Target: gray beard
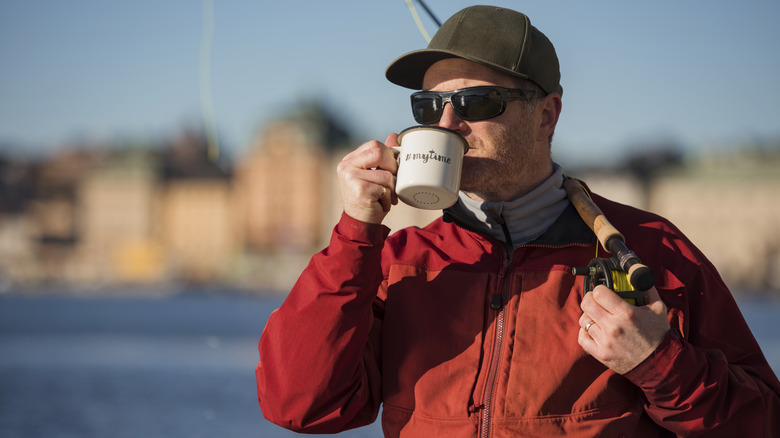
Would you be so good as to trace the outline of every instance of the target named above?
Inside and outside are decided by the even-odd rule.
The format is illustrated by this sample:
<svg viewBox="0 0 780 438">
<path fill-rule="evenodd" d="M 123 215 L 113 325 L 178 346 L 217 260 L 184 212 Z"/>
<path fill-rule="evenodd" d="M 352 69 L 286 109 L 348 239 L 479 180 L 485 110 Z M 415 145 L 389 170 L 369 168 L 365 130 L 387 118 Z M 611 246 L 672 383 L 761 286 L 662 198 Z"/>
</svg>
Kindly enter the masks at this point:
<svg viewBox="0 0 780 438">
<path fill-rule="evenodd" d="M 517 187 L 529 178 L 528 160 L 527 151 L 533 147 L 534 142 L 528 125 L 524 122 L 510 131 L 502 129 L 489 139 L 499 146 L 496 157 L 465 157 L 461 180 L 461 191 L 476 195 L 484 200 L 499 202 L 508 188 Z"/>
</svg>

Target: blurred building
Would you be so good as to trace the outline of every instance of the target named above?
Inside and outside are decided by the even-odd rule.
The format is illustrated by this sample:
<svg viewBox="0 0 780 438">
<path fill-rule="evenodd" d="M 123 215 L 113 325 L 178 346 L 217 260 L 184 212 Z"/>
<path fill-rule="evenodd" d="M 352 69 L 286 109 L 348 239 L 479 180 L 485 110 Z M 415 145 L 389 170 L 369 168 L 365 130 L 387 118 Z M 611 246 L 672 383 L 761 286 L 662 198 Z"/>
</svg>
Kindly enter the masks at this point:
<svg viewBox="0 0 780 438">
<path fill-rule="evenodd" d="M 93 153 L 75 150 L 64 150 L 47 161 L 35 166 L 34 175 L 32 181 L 33 185 L 28 191 L 31 196 L 27 199 L 25 208 L 18 213 L 18 218 L 24 221 L 26 226 L 24 230 L 29 249 L 23 251 L 34 258 L 10 263 L 13 268 L 8 269 L 7 275 L 22 275 L 40 278 L 46 281 L 55 281 L 69 276 L 74 268 L 72 262 L 81 231 L 79 202 L 79 182 L 86 170 L 100 157 Z"/>
<path fill-rule="evenodd" d="M 703 162 L 661 175 L 653 185 L 650 203 L 652 209 L 668 217 L 689 236 L 718 268 L 721 274 L 728 283 L 751 289 L 771 288 L 780 290 L 780 194 L 780 173 L 777 169 L 780 164 L 780 160 L 758 160 L 747 157 L 732 157 L 728 161 L 712 162 Z"/>
<path fill-rule="evenodd" d="M 780 189 L 780 149 L 755 154 L 751 151 L 710 158 L 699 156 L 695 159 L 670 163 L 654 168 L 651 173 L 631 171 L 628 167 L 583 171 L 573 175 L 585 180 L 593 191 L 620 202 L 657 213 L 673 222 L 716 266 L 727 284 L 737 289 L 780 290 L 780 197 L 777 193 Z"/>
<path fill-rule="evenodd" d="M 73 271 L 67 280 L 81 284 L 93 284 L 98 286 L 115 282 L 128 283 L 141 283 L 160 280 L 165 275 L 165 264 L 159 239 L 159 228 L 156 219 L 159 213 L 158 199 L 160 156 L 149 150 L 129 149 L 116 152 L 93 164 L 82 173 L 78 186 L 79 236 L 72 261 Z"/>
<path fill-rule="evenodd" d="M 241 198 L 240 205 L 241 228 L 245 244 L 255 251 L 309 251 L 323 242 L 322 223 L 328 215 L 328 208 L 333 202 L 333 177 L 335 169 L 332 158 L 349 147 L 351 138 L 347 130 L 325 110 L 317 106 L 307 106 L 288 118 L 273 122 L 257 137 L 247 157 L 238 164 L 236 170 L 236 190 Z"/>
<path fill-rule="evenodd" d="M 165 151 L 163 178 L 158 190 L 160 207 L 156 222 L 160 227 L 159 241 L 164 249 L 165 258 L 176 279 L 191 282 L 206 282 L 221 281 L 229 270 L 229 265 L 240 249 L 235 217 L 235 204 L 231 171 L 226 169 L 226 165 L 213 162 L 209 157 L 207 144 L 203 136 L 188 134 L 181 137 Z"/>
</svg>

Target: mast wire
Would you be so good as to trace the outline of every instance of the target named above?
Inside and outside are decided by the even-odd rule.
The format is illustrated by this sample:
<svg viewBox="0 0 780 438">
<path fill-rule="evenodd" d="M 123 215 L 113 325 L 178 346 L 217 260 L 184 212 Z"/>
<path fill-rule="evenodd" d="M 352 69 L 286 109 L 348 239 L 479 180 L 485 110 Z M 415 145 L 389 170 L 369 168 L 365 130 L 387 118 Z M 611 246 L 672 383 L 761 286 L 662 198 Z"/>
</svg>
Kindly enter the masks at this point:
<svg viewBox="0 0 780 438">
<path fill-rule="evenodd" d="M 214 32 L 214 0 L 203 0 L 202 4 L 203 10 L 203 22 L 200 53 L 200 73 L 199 77 L 200 87 L 201 107 L 204 126 L 208 148 L 208 155 L 211 160 L 215 162 L 219 159 L 220 149 L 214 114 L 211 85 L 211 50 Z"/>
<path fill-rule="evenodd" d="M 412 0 L 405 0 L 405 4 L 406 3 L 419 30 L 426 42 L 430 43 L 431 39 L 428 33 L 424 27 L 422 23 L 415 7 Z"/>
</svg>

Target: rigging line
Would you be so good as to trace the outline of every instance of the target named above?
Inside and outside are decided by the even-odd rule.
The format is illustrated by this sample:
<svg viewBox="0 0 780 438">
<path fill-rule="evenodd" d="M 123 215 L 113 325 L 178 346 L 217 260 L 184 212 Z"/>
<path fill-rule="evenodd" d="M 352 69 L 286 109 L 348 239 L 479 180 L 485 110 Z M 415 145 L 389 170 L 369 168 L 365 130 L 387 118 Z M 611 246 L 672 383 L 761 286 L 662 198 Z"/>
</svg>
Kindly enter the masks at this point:
<svg viewBox="0 0 780 438">
<path fill-rule="evenodd" d="M 200 81 L 200 87 L 201 107 L 204 126 L 208 148 L 208 155 L 211 160 L 216 162 L 219 157 L 219 140 L 217 134 L 213 108 L 211 84 L 211 52 L 214 30 L 214 4 L 213 0 L 203 0 L 203 22 L 200 52 L 200 73 L 199 77 Z"/>
<path fill-rule="evenodd" d="M 423 8 L 429 16 L 434 22 L 438 27 L 441 27 L 441 23 L 428 7 L 423 1 L 424 0 L 417 0 L 418 2 Z"/>
<path fill-rule="evenodd" d="M 428 43 L 432 40 L 423 25 L 418 14 L 416 9 L 412 1 L 413 0 L 404 0 L 409 8 L 415 22 L 418 28 L 422 35 Z"/>
</svg>

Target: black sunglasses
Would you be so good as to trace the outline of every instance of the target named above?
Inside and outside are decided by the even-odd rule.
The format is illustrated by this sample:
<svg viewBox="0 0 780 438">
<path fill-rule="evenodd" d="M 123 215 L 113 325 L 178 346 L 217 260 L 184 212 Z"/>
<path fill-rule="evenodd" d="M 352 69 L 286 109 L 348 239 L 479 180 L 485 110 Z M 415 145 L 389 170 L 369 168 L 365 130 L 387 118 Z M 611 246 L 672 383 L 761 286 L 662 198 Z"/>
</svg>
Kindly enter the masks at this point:
<svg viewBox="0 0 780 438">
<path fill-rule="evenodd" d="M 530 100 L 544 95 L 539 90 L 512 89 L 496 86 L 477 86 L 446 92 L 422 91 L 411 94 L 411 102 L 414 119 L 419 124 L 430 124 L 437 123 L 441 118 L 445 104 L 449 102 L 457 115 L 464 121 L 475 121 L 489 119 L 501 115 L 505 110 L 508 101 L 517 100 Z"/>
</svg>

